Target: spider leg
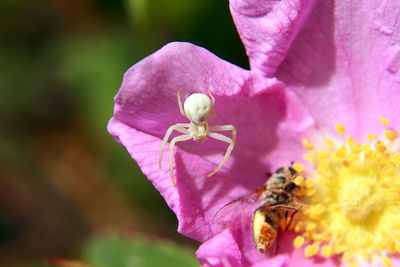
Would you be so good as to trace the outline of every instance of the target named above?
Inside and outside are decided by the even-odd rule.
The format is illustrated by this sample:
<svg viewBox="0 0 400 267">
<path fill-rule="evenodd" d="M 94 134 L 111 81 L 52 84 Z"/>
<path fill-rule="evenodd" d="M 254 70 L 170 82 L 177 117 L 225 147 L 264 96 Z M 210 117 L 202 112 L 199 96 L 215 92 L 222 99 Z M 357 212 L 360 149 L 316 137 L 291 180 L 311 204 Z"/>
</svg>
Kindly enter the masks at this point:
<svg viewBox="0 0 400 267">
<path fill-rule="evenodd" d="M 181 98 L 181 97 L 179 89 L 177 92 L 178 104 L 180 112 L 183 117 L 187 118 L 186 113 L 185 115 L 184 109 Z"/>
<path fill-rule="evenodd" d="M 229 143 L 229 145 L 226 151 L 223 159 L 220 163 L 215 170 L 208 174 L 208 178 L 209 177 L 213 175 L 218 171 L 221 169 L 221 168 L 225 163 L 229 157 L 233 149 L 235 144 L 235 140 L 227 137 L 223 135 L 218 133 L 210 132 L 209 135 L 210 137 L 224 142 Z"/>
<path fill-rule="evenodd" d="M 165 147 L 166 144 L 169 138 L 173 131 L 174 130 L 175 130 L 184 134 L 188 134 L 189 133 L 187 129 L 184 127 L 189 127 L 189 124 L 182 123 L 178 123 L 178 124 L 173 125 L 170 127 L 168 129 L 164 137 L 163 141 L 161 145 L 158 165 L 159 169 L 161 169 L 163 154 Z"/>
<path fill-rule="evenodd" d="M 175 145 L 175 143 L 179 142 L 186 141 L 192 138 L 192 136 L 188 134 L 183 134 L 185 135 L 182 135 L 175 137 L 171 140 L 169 154 L 169 168 L 171 180 L 174 186 L 175 187 L 176 187 L 176 183 L 173 174 L 173 153 Z"/>
<path fill-rule="evenodd" d="M 209 119 L 215 116 L 215 99 L 213 95 L 212 94 L 210 89 L 208 89 L 208 94 L 212 102 L 212 110 L 210 112 Z"/>
<path fill-rule="evenodd" d="M 212 101 L 213 107 L 215 104 L 215 99 L 213 95 L 212 94 L 210 89 L 208 89 L 208 94 L 210 98 Z"/>
<path fill-rule="evenodd" d="M 231 131 L 232 133 L 232 140 L 235 144 L 236 143 L 236 139 L 237 133 L 236 128 L 232 125 L 213 125 L 215 126 L 210 126 L 209 130 L 211 131 L 209 132 L 220 131 Z"/>
</svg>

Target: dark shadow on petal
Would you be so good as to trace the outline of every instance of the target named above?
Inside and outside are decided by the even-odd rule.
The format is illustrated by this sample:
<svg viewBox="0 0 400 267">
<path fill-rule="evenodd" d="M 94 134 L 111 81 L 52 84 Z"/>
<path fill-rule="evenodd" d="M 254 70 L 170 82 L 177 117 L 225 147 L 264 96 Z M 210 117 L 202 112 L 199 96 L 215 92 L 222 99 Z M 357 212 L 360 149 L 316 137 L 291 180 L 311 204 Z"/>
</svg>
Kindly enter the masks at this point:
<svg viewBox="0 0 400 267">
<path fill-rule="evenodd" d="M 237 96 L 217 98 L 218 106 L 224 106 L 223 111 L 218 113 L 214 120 L 209 124 L 231 124 L 236 125 L 238 133 L 237 143 L 227 165 L 222 170 L 211 177 L 207 177 L 208 173 L 212 171 L 218 163 L 226 149 L 227 144 L 211 139 L 204 142 L 191 141 L 179 143 L 175 155 L 175 168 L 182 212 L 188 220 L 180 226 L 180 231 L 184 234 L 196 238 L 199 227 L 208 228 L 209 238 L 222 228 L 212 225 L 212 218 L 214 214 L 231 200 L 235 199 L 244 194 L 253 192 L 266 181 L 266 173 L 273 172 L 275 168 L 280 167 L 275 165 L 278 156 L 282 165 L 288 165 L 292 160 L 296 160 L 302 155 L 291 155 L 285 150 L 280 157 L 276 147 L 282 142 L 282 137 L 278 133 L 278 128 L 285 122 L 287 105 L 284 90 L 268 92 L 254 97 L 245 97 Z M 198 168 L 190 157 L 199 155 L 203 158 L 204 162 L 209 160 L 209 169 L 204 170 Z M 200 209 L 194 210 L 190 203 L 199 203 Z M 269 156 L 272 152 L 276 153 L 275 157 Z M 202 167 L 208 163 L 201 162 Z M 218 160 L 213 159 L 219 154 Z M 297 146 L 301 146 L 299 139 Z"/>
<path fill-rule="evenodd" d="M 315 88 L 323 88 L 321 85 L 327 84 L 335 72 L 335 54 L 336 50 L 334 36 L 334 25 L 335 21 L 334 14 L 334 5 L 333 1 L 327 0 L 325 1 L 316 1 L 315 7 L 312 10 L 291 47 L 285 60 L 284 60 L 277 73 L 277 77 L 287 85 L 304 86 L 307 90 Z"/>
</svg>

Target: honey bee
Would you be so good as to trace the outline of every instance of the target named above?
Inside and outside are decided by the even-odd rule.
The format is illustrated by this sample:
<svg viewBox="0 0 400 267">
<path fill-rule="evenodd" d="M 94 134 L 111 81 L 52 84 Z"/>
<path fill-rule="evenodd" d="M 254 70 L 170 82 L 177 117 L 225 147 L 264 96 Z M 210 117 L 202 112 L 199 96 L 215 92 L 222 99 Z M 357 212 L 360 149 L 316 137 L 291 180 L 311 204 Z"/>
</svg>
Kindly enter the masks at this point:
<svg viewBox="0 0 400 267">
<path fill-rule="evenodd" d="M 286 231 L 291 224 L 295 215 L 305 207 L 298 201 L 295 192 L 302 189 L 294 181 L 299 174 L 292 166 L 286 166 L 278 169 L 272 174 L 267 176 L 270 177 L 263 186 L 251 194 L 232 201 L 219 210 L 214 217 L 216 219 L 223 217 L 233 218 L 232 213 L 242 212 L 246 208 L 241 204 L 249 205 L 252 210 L 251 222 L 252 234 L 253 240 L 258 251 L 264 253 L 269 252 L 275 243 L 279 231 Z M 231 213 L 229 217 L 227 213 Z"/>
</svg>

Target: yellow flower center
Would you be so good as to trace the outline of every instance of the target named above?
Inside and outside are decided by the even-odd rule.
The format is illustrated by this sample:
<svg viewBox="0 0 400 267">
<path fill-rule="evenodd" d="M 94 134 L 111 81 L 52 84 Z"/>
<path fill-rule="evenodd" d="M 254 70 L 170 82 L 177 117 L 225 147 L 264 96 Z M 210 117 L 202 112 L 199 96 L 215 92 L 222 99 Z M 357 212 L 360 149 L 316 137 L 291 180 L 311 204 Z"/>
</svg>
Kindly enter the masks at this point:
<svg viewBox="0 0 400 267">
<path fill-rule="evenodd" d="M 344 186 L 339 194 L 339 200 L 340 206 L 344 213 L 344 215 L 355 222 L 361 222 L 369 219 L 371 214 L 374 210 L 379 209 L 379 203 L 375 201 L 378 197 L 375 192 L 373 177 L 368 177 L 353 175 L 355 176 L 349 175 L 344 179 L 348 178 L 349 180 L 348 184 Z"/>
<path fill-rule="evenodd" d="M 344 126 L 339 124 L 334 127 L 341 137 L 337 140 L 327 138 L 324 145 L 318 146 L 306 140 L 303 141 L 304 147 L 310 151 L 303 156 L 314 166 L 314 171 L 304 171 L 308 179 L 304 182 L 303 201 L 307 207 L 294 228 L 298 235 L 294 242 L 294 246 L 298 248 L 305 244 L 305 257 L 312 257 L 319 254 L 325 257 L 340 255 L 348 266 L 358 266 L 361 260 L 373 263 L 379 262 L 386 267 L 392 265 L 388 255 L 400 252 L 400 155 L 397 140 L 397 132 L 388 128 L 389 120 L 384 117 L 378 117 L 385 128 L 381 137 L 375 134 L 368 134 L 365 143 L 357 143 L 352 136 L 346 135 Z"/>
</svg>

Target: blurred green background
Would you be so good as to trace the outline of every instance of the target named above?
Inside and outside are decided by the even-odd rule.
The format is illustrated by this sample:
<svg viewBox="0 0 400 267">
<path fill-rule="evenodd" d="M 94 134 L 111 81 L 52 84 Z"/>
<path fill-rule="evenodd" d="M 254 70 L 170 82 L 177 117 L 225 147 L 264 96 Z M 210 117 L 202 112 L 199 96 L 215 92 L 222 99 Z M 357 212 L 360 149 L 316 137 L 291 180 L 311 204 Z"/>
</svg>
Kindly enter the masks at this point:
<svg viewBox="0 0 400 267">
<path fill-rule="evenodd" d="M 112 114 L 113 98 L 119 87 L 124 72 L 132 65 L 171 41 L 188 41 L 204 47 L 220 57 L 247 68 L 247 61 L 229 13 L 228 1 L 202 0 L 23 0 L 1 0 L 0 5 L 0 266 L 12 267 L 61 266 L 69 267 L 92 266 L 104 267 L 147 266 L 198 266 L 194 253 L 198 244 L 176 233 L 177 221 L 158 193 L 141 173 L 126 151 L 112 140 L 105 128 Z M 56 259 L 65 259 L 83 262 L 87 265 Z"/>
</svg>

